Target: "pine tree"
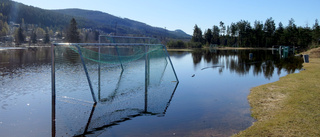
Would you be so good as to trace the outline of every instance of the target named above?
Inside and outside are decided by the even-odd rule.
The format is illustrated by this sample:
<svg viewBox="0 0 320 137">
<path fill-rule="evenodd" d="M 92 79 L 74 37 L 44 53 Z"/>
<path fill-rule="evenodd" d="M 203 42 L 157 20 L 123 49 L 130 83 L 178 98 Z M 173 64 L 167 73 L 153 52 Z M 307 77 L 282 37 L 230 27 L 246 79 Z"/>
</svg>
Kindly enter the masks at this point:
<svg viewBox="0 0 320 137">
<path fill-rule="evenodd" d="M 47 44 L 50 42 L 50 37 L 47 31 L 45 34 L 44 43 Z"/>
<path fill-rule="evenodd" d="M 71 21 L 70 22 L 70 23 L 67 33 L 67 41 L 71 43 L 78 43 L 80 42 L 80 38 L 79 33 L 77 27 L 77 23 L 75 19 L 73 17 Z"/>
<path fill-rule="evenodd" d="M 203 42 L 202 33 L 201 29 L 196 25 L 195 24 L 194 29 L 193 35 L 191 41 L 195 42 L 199 42 L 202 43 Z"/>
<path fill-rule="evenodd" d="M 209 28 L 205 33 L 204 35 L 206 43 L 207 44 L 211 44 L 211 41 L 213 37 L 212 32 L 211 28 L 210 30 Z"/>
<path fill-rule="evenodd" d="M 318 45 L 320 42 L 320 27 L 317 19 L 316 18 L 315 23 L 313 27 L 312 37 L 313 39 L 314 44 Z"/>
<path fill-rule="evenodd" d="M 37 36 L 35 31 L 33 31 L 31 37 L 31 41 L 33 44 L 37 43 Z"/>
<path fill-rule="evenodd" d="M 25 41 L 25 37 L 23 33 L 23 28 L 22 30 L 21 25 L 16 32 L 15 35 L 15 41 L 17 45 L 19 45 Z"/>
</svg>

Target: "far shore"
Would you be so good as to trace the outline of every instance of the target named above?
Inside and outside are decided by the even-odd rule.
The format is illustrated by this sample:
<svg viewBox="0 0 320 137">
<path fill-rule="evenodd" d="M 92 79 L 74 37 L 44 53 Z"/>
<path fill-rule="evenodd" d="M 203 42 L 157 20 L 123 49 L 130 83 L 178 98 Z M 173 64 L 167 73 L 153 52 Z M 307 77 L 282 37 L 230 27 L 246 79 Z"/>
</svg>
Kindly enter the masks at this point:
<svg viewBox="0 0 320 137">
<path fill-rule="evenodd" d="M 265 48 L 249 47 L 214 47 L 212 48 L 206 47 L 202 48 L 180 48 L 182 49 L 176 48 L 169 48 L 166 50 L 171 51 L 191 51 L 199 49 L 207 49 L 222 50 L 277 50 L 274 48 Z"/>
<path fill-rule="evenodd" d="M 252 47 L 214 47 L 210 48 L 208 47 L 205 47 L 201 48 L 167 48 L 168 51 L 193 51 L 199 49 L 206 49 L 223 50 L 277 50 L 277 48 L 268 48 Z M 0 45 L 0 47 L 8 47 L 6 48 L 10 47 L 10 48 L 12 47 L 21 48 L 38 47 L 51 47 L 52 44 L 30 44 L 32 45 L 26 44 L 22 44 L 20 45 Z"/>
</svg>

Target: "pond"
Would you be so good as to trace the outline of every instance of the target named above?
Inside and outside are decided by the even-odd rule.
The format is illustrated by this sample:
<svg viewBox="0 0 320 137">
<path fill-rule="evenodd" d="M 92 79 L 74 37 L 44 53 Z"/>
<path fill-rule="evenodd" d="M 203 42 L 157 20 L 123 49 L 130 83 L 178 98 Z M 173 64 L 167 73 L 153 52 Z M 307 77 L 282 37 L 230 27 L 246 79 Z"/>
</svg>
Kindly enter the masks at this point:
<svg viewBox="0 0 320 137">
<path fill-rule="evenodd" d="M 299 57 L 279 55 L 279 51 L 267 50 L 199 50 L 179 52 L 169 52 L 173 64 L 179 80 L 179 84 L 170 87 L 169 91 L 160 95 L 163 100 L 150 100 L 148 108 L 161 113 L 136 113 L 135 109 L 128 110 L 120 108 L 125 105 L 135 105 L 131 102 L 118 105 L 111 105 L 107 103 L 95 104 L 91 101 L 67 97 L 74 92 L 68 92 L 64 95 L 57 95 L 57 104 L 52 104 L 51 97 L 51 57 L 50 46 L 40 48 L 0 48 L 0 136 L 72 136 L 76 135 L 95 136 L 214 136 L 229 136 L 247 128 L 255 121 L 251 116 L 247 97 L 250 92 L 250 88 L 279 80 L 280 77 L 293 73 L 299 72 L 302 68 L 303 60 Z M 143 96 L 122 93 L 124 97 L 137 99 Z M 111 107 L 121 107 L 110 113 L 101 112 Z M 133 71 L 127 73 L 138 73 L 139 69 L 134 67 L 130 67 Z M 131 81 L 119 80 L 112 84 L 133 82 Z M 83 134 L 78 134 L 78 130 L 87 130 L 91 131 Z M 55 105 L 56 114 L 52 113 L 52 105 Z M 65 75 L 62 81 L 69 75 Z M 81 81 L 79 78 L 73 81 Z"/>
</svg>

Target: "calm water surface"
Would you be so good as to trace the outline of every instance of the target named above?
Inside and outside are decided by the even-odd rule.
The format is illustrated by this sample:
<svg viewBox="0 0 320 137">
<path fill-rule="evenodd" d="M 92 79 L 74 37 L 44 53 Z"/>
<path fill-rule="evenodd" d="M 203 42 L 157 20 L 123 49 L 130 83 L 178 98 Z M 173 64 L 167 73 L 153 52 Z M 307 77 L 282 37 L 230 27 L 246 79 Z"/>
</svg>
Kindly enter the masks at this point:
<svg viewBox="0 0 320 137">
<path fill-rule="evenodd" d="M 100 126 L 90 133 L 84 134 L 87 136 L 229 136 L 247 128 L 252 125 L 253 119 L 250 115 L 250 107 L 248 103 L 247 98 L 251 88 L 260 85 L 276 81 L 281 77 L 291 73 L 297 73 L 302 67 L 302 59 L 294 57 L 281 57 L 277 51 L 265 50 L 196 50 L 192 52 L 169 52 L 180 82 L 175 91 L 169 91 L 173 96 L 167 101 L 165 112 L 161 115 L 146 114 L 132 115 L 126 115 L 124 119 L 108 122 L 112 124 Z M 2 48 L 0 51 L 0 136 L 74 136 L 73 127 L 86 128 L 87 124 L 94 121 L 87 122 L 92 111 L 93 102 L 83 102 L 82 109 L 88 109 L 82 112 L 74 112 L 66 107 L 72 107 L 70 100 L 63 102 L 64 96 L 60 97 L 60 101 L 57 102 L 57 123 L 52 126 L 51 97 L 51 62 L 50 48 L 26 49 L 6 49 Z M 84 123 L 66 119 L 73 113 L 78 113 L 74 117 L 84 119 Z M 103 115 L 95 119 L 107 120 L 102 117 L 111 117 L 111 115 Z M 99 107 L 103 106 L 98 104 L 94 112 L 100 112 Z M 249 53 L 253 54 L 252 58 L 249 58 Z M 117 111 L 118 115 L 125 115 Z M 52 132 L 53 126 L 55 130 Z"/>
</svg>

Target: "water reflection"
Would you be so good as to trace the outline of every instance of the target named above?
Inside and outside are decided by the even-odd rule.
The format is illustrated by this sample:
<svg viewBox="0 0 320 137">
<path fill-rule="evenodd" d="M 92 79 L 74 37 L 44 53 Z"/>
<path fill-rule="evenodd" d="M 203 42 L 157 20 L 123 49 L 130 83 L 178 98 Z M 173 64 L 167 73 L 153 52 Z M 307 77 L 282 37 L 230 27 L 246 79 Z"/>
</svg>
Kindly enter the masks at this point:
<svg viewBox="0 0 320 137">
<path fill-rule="evenodd" d="M 43 64 L 47 64 L 49 63 L 51 59 L 50 48 L 45 47 L 31 48 L 8 48 L 10 49 L 0 47 L 0 76 L 8 75 L 9 74 L 16 73 L 16 72 L 18 68 L 22 68 L 28 66 L 38 66 Z"/>
<path fill-rule="evenodd" d="M 300 70 L 302 67 L 303 59 L 299 57 L 296 57 L 292 55 L 285 58 L 281 58 L 281 55 L 276 53 L 272 54 L 274 52 L 271 50 L 196 50 L 192 52 L 193 63 L 196 68 L 203 59 L 207 64 L 212 64 L 212 67 L 225 67 L 232 72 L 235 72 L 240 75 L 247 75 L 252 68 L 253 72 L 253 75 L 257 76 L 258 75 L 263 74 L 265 78 L 270 79 L 274 73 L 274 71 L 277 71 L 277 74 L 280 75 L 282 70 L 285 70 L 288 74 L 293 73 L 297 70 Z M 223 74 L 223 69 L 220 69 L 219 72 Z"/>
<path fill-rule="evenodd" d="M 247 128 L 251 125 L 253 120 L 250 115 L 250 107 L 247 101 L 247 97 L 251 87 L 276 81 L 282 76 L 301 68 L 302 60 L 291 56 L 284 58 L 280 57 L 279 52 L 248 50 L 250 51 L 232 50 L 227 51 L 221 50 L 208 50 L 189 52 L 170 52 L 171 56 L 180 81 L 178 88 L 176 89 L 176 83 L 169 81 L 165 84 L 171 86 L 165 87 L 159 86 L 159 82 L 168 75 L 163 75 L 165 66 L 166 60 L 158 58 L 154 58 L 158 63 L 150 64 L 150 72 L 156 79 L 150 81 L 151 85 L 146 100 L 144 88 L 144 76 L 136 75 L 144 72 L 145 68 L 137 67 L 146 63 L 142 60 L 138 60 L 133 64 L 124 65 L 125 70 L 122 75 L 120 66 L 114 66 L 109 69 L 102 65 L 101 74 L 101 93 L 97 104 L 93 104 L 84 72 L 79 57 L 75 55 L 75 60 L 67 60 L 71 57 L 63 56 L 60 60 L 66 60 L 67 64 L 61 65 L 57 71 L 60 75 L 56 100 L 51 102 L 51 62 L 50 48 L 39 48 L 35 50 L 25 48 L 0 50 L 0 136 L 72 136 L 76 135 L 83 136 L 168 136 L 174 135 L 179 136 L 229 136 Z M 98 91 L 98 81 L 97 64 L 89 63 L 88 70 L 94 85 L 94 90 Z M 254 55 L 250 58 L 249 53 Z M 50 108 L 55 104 L 54 109 Z M 194 73 L 196 77 L 191 77 Z M 66 55 L 66 51 L 62 54 Z"/>
</svg>

